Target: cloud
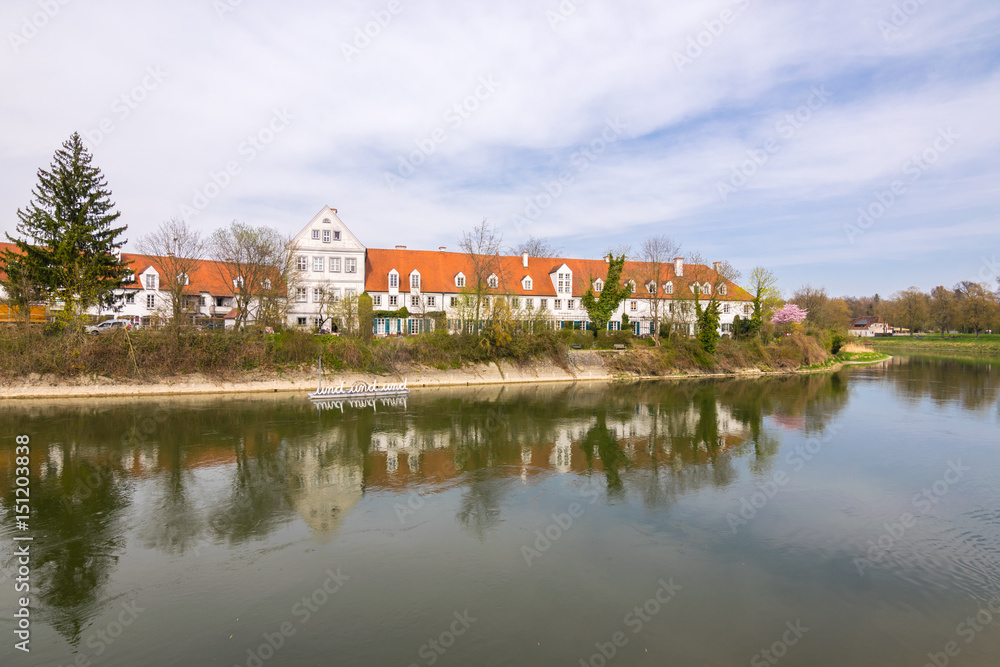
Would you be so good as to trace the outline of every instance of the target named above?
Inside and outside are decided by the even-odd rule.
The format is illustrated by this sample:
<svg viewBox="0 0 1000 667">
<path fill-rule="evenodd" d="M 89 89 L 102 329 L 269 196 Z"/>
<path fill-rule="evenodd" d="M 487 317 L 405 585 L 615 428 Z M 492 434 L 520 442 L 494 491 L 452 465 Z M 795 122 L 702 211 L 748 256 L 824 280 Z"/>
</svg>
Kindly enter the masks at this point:
<svg viewBox="0 0 1000 667">
<path fill-rule="evenodd" d="M 882 291 L 936 281 L 925 272 L 934 237 L 950 259 L 940 270 L 960 274 L 970 243 L 996 247 L 997 124 L 1000 9 L 994 2 L 908 3 L 857 1 L 697 1 L 669 3 L 544 2 L 301 2 L 285 5 L 252 2 L 193 0 L 153 6 L 97 0 L 66 3 L 25 41 L 22 33 L 40 9 L 37 2 L 17 0 L 0 9 L 9 48 L 0 57 L 0 71 L 11 92 L 0 105 L 4 175 L 0 198 L 12 234 L 15 210 L 28 204 L 36 172 L 73 130 L 101 134 L 94 148 L 134 239 L 206 192 L 233 161 L 240 169 L 192 220 L 208 230 L 235 218 L 294 232 L 324 204 L 334 205 L 366 244 L 376 247 L 453 245 L 460 232 L 485 217 L 501 226 L 510 241 L 543 233 L 575 255 L 597 256 L 613 243 L 665 232 L 709 256 L 775 266 L 788 288 L 823 278 L 833 293 Z M 907 160 L 932 144 L 939 129 L 951 127 L 960 136 L 857 243 L 849 243 L 842 228 L 902 173 Z M 718 188 L 771 140 L 777 148 L 735 191 L 722 198 Z M 514 219 L 565 173 L 572 178 L 525 226 Z M 254 153 L 243 149 L 265 131 L 277 110 L 292 119 Z M 580 159 L 612 120 L 625 130 L 591 159 Z M 781 121 L 807 105 L 816 86 L 829 91 L 829 98 L 793 125 Z M 166 73 L 161 83 L 137 96 L 150 67 Z M 883 268 L 885 247 L 913 273 Z M 866 270 L 845 275 L 845 262 Z M 962 234 L 940 234 L 941 227 L 962 229 Z M 402 179 L 389 188 L 387 173 Z"/>
</svg>

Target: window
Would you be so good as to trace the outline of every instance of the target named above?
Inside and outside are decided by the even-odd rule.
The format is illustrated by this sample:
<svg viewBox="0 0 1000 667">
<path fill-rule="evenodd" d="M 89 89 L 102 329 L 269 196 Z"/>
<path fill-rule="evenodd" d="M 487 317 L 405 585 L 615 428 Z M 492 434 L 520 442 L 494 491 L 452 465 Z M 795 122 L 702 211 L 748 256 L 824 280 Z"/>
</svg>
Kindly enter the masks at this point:
<svg viewBox="0 0 1000 667">
<path fill-rule="evenodd" d="M 190 284 L 189 276 L 184 273 L 180 273 L 177 277 L 177 282 L 186 286 Z"/>
<path fill-rule="evenodd" d="M 651 281 L 651 282 L 646 285 L 647 292 L 651 294 L 656 294 L 657 290 L 657 287 L 655 283 Z"/>
<path fill-rule="evenodd" d="M 381 306 L 382 304 L 382 299 L 381 295 L 375 295 L 372 297 L 373 301 L 373 305 L 376 306 Z"/>
<path fill-rule="evenodd" d="M 323 230 L 323 239 L 322 239 L 324 243 L 330 243 L 331 241 L 331 231 L 329 230 Z"/>
<path fill-rule="evenodd" d="M 307 291 L 305 287 L 300 287 L 296 289 L 296 301 L 302 303 L 307 302 Z"/>
<path fill-rule="evenodd" d="M 215 303 L 217 307 L 224 307 L 225 305 L 225 298 L 223 297 L 216 297 L 215 299 Z"/>
<path fill-rule="evenodd" d="M 562 300 L 560 299 L 555 299 L 554 302 L 554 310 L 561 310 L 562 308 Z"/>
<path fill-rule="evenodd" d="M 207 304 L 207 297 L 203 295 L 200 298 L 199 302 L 202 307 L 206 306 Z"/>
<path fill-rule="evenodd" d="M 567 301 L 567 309 L 572 310 L 575 308 L 575 301 L 571 299 Z"/>
<path fill-rule="evenodd" d="M 727 287 L 725 284 L 721 284 L 719 290 L 719 294 L 722 295 L 726 295 L 727 293 Z"/>
<path fill-rule="evenodd" d="M 637 301 L 632 300 L 634 301 L 630 301 L 630 311 L 637 311 L 638 307 Z"/>
<path fill-rule="evenodd" d="M 319 287 L 315 287 L 317 288 L 313 288 L 313 301 L 317 303 L 321 302 L 323 294 L 323 289 Z"/>
<path fill-rule="evenodd" d="M 154 290 L 158 289 L 158 275 L 150 273 L 151 274 L 146 274 L 144 283 L 146 290 Z"/>
<path fill-rule="evenodd" d="M 730 332 L 731 330 L 731 325 L 727 323 L 723 323 L 721 327 L 722 331 L 725 332 Z"/>
<path fill-rule="evenodd" d="M 324 218 L 322 222 L 324 224 L 332 224 L 332 223 L 331 219 L 327 218 Z"/>
<path fill-rule="evenodd" d="M 313 257 L 313 271 L 320 272 L 324 271 L 324 266 L 325 262 L 323 257 Z"/>
<path fill-rule="evenodd" d="M 751 315 L 753 310 L 751 304 L 744 304 L 743 309 L 745 315 Z"/>
<path fill-rule="evenodd" d="M 601 292 L 603 289 L 604 284 L 602 280 L 598 278 L 593 284 L 593 288 L 595 292 Z"/>
<path fill-rule="evenodd" d="M 621 322 L 613 320 L 608 322 L 608 329 L 612 331 L 619 331 L 621 327 Z"/>
<path fill-rule="evenodd" d="M 242 276 L 238 276 L 233 280 L 234 290 L 241 290 L 244 284 L 244 280 Z"/>
<path fill-rule="evenodd" d="M 483 300 L 483 304 L 485 308 L 489 308 L 490 304 L 490 297 L 486 296 Z"/>
<path fill-rule="evenodd" d="M 710 283 L 706 282 L 703 286 L 703 293 L 707 295 L 711 295 L 711 293 L 712 287 Z"/>
<path fill-rule="evenodd" d="M 341 240 L 341 232 L 339 231 L 334 231 L 334 240 L 338 241 Z"/>
<path fill-rule="evenodd" d="M 420 276 L 418 272 L 414 272 L 410 274 L 410 288 L 411 290 L 420 288 Z"/>
<path fill-rule="evenodd" d="M 340 290 L 336 288 L 330 290 L 331 297 L 331 301 L 334 303 L 339 302 L 340 298 Z"/>
<path fill-rule="evenodd" d="M 390 295 L 389 298 L 389 306 L 392 307 L 397 307 L 398 305 L 398 296 L 394 295 Z"/>
<path fill-rule="evenodd" d="M 128 304 L 134 304 L 135 302 L 135 294 L 132 292 L 130 292 L 125 295 L 125 303 Z"/>
<path fill-rule="evenodd" d="M 420 299 L 419 295 L 411 295 L 410 300 L 410 306 L 413 307 L 419 307 L 420 305 Z"/>
<path fill-rule="evenodd" d="M 357 260 L 354 258 L 347 258 L 345 261 L 345 273 L 356 273 L 357 269 Z"/>
<path fill-rule="evenodd" d="M 571 293 L 571 273 L 567 272 L 561 272 L 557 274 L 557 291 L 561 294 L 567 294 Z"/>
<path fill-rule="evenodd" d="M 452 307 L 456 307 L 459 305 L 459 301 L 458 297 L 450 297 L 450 306 Z"/>
<path fill-rule="evenodd" d="M 270 290 L 272 285 L 271 281 L 268 277 L 262 281 L 262 285 L 265 290 Z"/>
<path fill-rule="evenodd" d="M 398 288 L 399 282 L 399 277 L 397 273 L 391 272 L 388 277 L 389 279 L 389 288 Z"/>
<path fill-rule="evenodd" d="M 151 310 L 155 308 L 156 304 L 156 298 L 154 294 L 149 294 L 146 298 L 146 304 L 147 308 Z"/>
<path fill-rule="evenodd" d="M 312 240 L 319 240 L 320 238 L 320 230 L 316 229 L 311 230 L 311 236 Z"/>
<path fill-rule="evenodd" d="M 409 330 L 410 334 L 417 334 L 420 332 L 421 320 L 417 319 L 411 319 L 409 323 Z"/>
<path fill-rule="evenodd" d="M 543 309 L 547 309 L 547 299 L 543 298 L 539 300 L 539 308 L 545 310 Z"/>
<path fill-rule="evenodd" d="M 304 256 L 297 256 L 297 269 L 300 271 L 307 271 L 307 265 L 308 259 Z"/>
<path fill-rule="evenodd" d="M 674 290 L 674 287 L 672 281 L 671 282 L 667 282 L 664 286 L 664 290 L 666 294 L 673 294 Z"/>
<path fill-rule="evenodd" d="M 531 310 L 534 308 L 533 302 L 533 298 L 526 298 L 525 301 L 525 305 L 526 309 Z"/>
<path fill-rule="evenodd" d="M 307 322 L 307 318 L 305 317 L 298 317 L 297 320 L 297 324 L 300 326 L 306 326 Z"/>
<path fill-rule="evenodd" d="M 634 293 L 636 290 L 636 284 L 633 280 L 629 280 L 627 284 L 630 293 Z"/>
<path fill-rule="evenodd" d="M 317 317 L 313 319 L 313 325 L 317 328 L 321 327 L 323 323 L 323 319 Z"/>
<path fill-rule="evenodd" d="M 491 274 L 488 278 L 487 283 L 489 288 L 496 289 L 498 286 L 498 278 L 495 274 Z"/>
<path fill-rule="evenodd" d="M 523 286 L 525 290 L 532 290 L 532 279 L 529 277 L 525 277 L 523 280 Z"/>
<path fill-rule="evenodd" d="M 455 281 L 456 287 L 462 288 L 465 287 L 466 281 L 465 277 L 461 272 L 456 276 Z"/>
<path fill-rule="evenodd" d="M 341 272 L 341 258 L 335 257 L 331 257 L 328 262 L 329 272 Z"/>
<path fill-rule="evenodd" d="M 728 303 L 724 303 L 722 308 L 722 312 L 726 314 L 730 313 L 730 304 Z"/>
<path fill-rule="evenodd" d="M 427 305 L 430 307 L 435 307 L 436 305 L 436 297 L 434 296 L 428 296 L 427 299 Z"/>
<path fill-rule="evenodd" d="M 349 289 L 345 289 L 345 296 L 349 297 L 353 297 L 357 296 L 357 290 L 353 288 L 347 288 Z"/>
</svg>

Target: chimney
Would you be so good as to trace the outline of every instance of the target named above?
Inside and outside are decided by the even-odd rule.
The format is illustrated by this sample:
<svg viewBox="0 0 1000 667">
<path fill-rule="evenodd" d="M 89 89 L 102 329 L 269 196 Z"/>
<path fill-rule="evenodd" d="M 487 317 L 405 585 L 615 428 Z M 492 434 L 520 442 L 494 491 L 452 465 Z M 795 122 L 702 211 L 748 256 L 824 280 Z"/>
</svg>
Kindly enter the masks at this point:
<svg viewBox="0 0 1000 667">
<path fill-rule="evenodd" d="M 439 246 L 439 251 L 445 252 L 444 251 L 446 250 L 446 246 Z"/>
<path fill-rule="evenodd" d="M 173 252 L 168 251 L 167 256 L 169 258 L 173 258 L 175 257 L 175 253 Z"/>
<path fill-rule="evenodd" d="M 529 254 L 526 250 L 525 252 L 522 252 L 522 264 L 524 268 L 528 268 Z"/>
<path fill-rule="evenodd" d="M 716 273 L 720 272 L 721 265 L 721 261 L 716 261 L 714 262 L 713 263 L 713 268 Z"/>
<path fill-rule="evenodd" d="M 675 275 L 681 277 L 683 276 L 683 261 L 684 263 L 683 257 L 676 257 L 674 260 L 674 267 Z"/>
<path fill-rule="evenodd" d="M 610 263 L 611 258 L 611 254 L 610 253 L 604 257 L 604 261 L 607 263 Z"/>
<path fill-rule="evenodd" d="M 405 245 L 397 245 L 396 244 L 395 249 L 400 250 L 406 249 L 408 247 Z"/>
</svg>

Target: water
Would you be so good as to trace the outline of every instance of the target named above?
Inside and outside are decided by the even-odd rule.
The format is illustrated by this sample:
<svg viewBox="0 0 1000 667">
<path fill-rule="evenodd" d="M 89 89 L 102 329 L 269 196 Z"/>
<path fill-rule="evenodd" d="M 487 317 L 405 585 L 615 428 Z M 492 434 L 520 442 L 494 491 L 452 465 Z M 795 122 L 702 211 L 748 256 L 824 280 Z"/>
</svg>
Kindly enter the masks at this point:
<svg viewBox="0 0 1000 667">
<path fill-rule="evenodd" d="M 991 364 L 910 359 L 835 374 L 763 379 L 415 390 L 405 403 L 318 412 L 302 396 L 262 395 L 223 399 L 194 397 L 5 403 L 0 414 L 0 566 L 0 665 L 401 665 L 926 665 L 996 665 L 1000 658 L 1000 461 L 997 376 Z M 31 653 L 14 649 L 13 536 L 31 534 Z M 31 436 L 30 531 L 17 531 L 14 515 L 15 435 Z"/>
</svg>

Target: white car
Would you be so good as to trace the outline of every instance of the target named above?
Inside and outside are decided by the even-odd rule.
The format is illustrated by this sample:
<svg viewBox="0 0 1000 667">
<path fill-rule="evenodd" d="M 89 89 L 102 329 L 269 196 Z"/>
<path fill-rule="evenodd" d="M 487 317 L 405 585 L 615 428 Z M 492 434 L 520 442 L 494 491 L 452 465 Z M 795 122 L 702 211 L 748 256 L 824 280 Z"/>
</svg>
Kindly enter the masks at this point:
<svg viewBox="0 0 1000 667">
<path fill-rule="evenodd" d="M 125 329 L 129 323 L 129 321 L 124 319 L 110 319 L 95 325 L 85 327 L 85 332 L 91 334 L 97 335 L 102 334 L 111 333 L 119 329 Z"/>
</svg>

